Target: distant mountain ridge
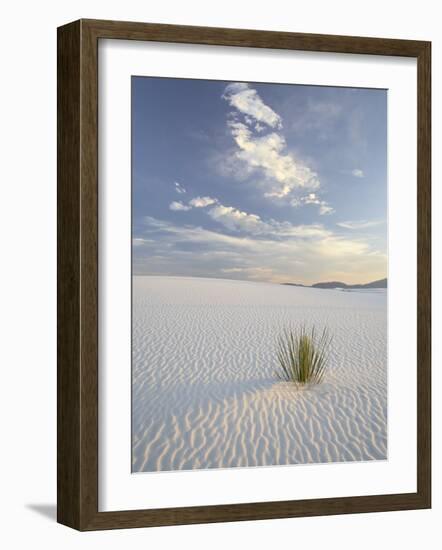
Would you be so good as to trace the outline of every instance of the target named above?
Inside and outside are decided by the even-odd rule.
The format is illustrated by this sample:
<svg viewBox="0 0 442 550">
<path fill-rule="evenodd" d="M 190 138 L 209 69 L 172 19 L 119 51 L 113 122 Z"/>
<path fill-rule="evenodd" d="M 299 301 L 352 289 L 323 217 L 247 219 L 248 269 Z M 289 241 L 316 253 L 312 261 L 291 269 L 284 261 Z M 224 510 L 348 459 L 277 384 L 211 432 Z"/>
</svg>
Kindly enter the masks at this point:
<svg viewBox="0 0 442 550">
<path fill-rule="evenodd" d="M 327 289 L 334 289 L 338 288 L 343 289 L 372 289 L 387 288 L 388 284 L 387 278 L 374 281 L 364 284 L 348 284 L 338 281 L 325 282 L 321 282 L 310 285 L 306 285 L 294 283 L 282 283 L 290 286 L 297 286 L 314 288 Z"/>
</svg>

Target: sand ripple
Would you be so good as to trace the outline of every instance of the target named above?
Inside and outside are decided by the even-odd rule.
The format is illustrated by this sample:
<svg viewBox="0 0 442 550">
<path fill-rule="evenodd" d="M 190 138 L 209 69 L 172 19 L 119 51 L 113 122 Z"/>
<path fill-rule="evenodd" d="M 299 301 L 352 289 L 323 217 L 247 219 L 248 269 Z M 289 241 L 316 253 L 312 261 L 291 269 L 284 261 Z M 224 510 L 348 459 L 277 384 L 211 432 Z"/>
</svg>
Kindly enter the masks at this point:
<svg viewBox="0 0 442 550">
<path fill-rule="evenodd" d="M 387 337 L 386 292 L 354 293 L 225 280 L 159 277 L 135 277 L 133 285 L 133 405 L 132 409 L 133 437 L 132 467 L 134 472 L 253 466 L 376 460 L 387 458 Z M 319 328 L 327 324 L 334 336 L 329 369 L 322 385 L 299 391 L 275 378 L 275 339 L 281 328 L 299 323 L 315 323 Z"/>
</svg>

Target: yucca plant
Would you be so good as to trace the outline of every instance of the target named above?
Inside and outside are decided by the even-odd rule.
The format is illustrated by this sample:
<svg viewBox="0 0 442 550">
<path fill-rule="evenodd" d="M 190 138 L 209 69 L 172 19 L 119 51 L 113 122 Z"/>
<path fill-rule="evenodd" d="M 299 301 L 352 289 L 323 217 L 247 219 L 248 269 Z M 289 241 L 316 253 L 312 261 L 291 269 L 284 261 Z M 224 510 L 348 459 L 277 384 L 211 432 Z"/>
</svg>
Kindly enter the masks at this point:
<svg viewBox="0 0 442 550">
<path fill-rule="evenodd" d="M 309 331 L 303 326 L 297 330 L 287 329 L 279 336 L 277 344 L 277 356 L 279 367 L 276 372 L 278 378 L 284 381 L 292 382 L 299 386 L 307 384 L 317 384 L 321 382 L 326 370 L 330 345 L 332 339 L 327 328 L 324 328 L 320 336 L 318 337 L 314 326 Z"/>
</svg>

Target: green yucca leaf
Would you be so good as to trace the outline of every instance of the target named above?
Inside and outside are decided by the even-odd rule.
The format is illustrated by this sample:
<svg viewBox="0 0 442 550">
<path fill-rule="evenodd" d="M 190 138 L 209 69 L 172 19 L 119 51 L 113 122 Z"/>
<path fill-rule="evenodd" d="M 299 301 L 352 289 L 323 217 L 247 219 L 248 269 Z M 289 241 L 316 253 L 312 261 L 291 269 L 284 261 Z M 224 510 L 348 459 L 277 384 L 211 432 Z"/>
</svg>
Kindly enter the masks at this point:
<svg viewBox="0 0 442 550">
<path fill-rule="evenodd" d="M 324 376 L 327 364 L 327 359 L 330 345 L 332 340 L 327 328 L 323 330 L 321 336 L 317 338 L 314 326 L 309 332 L 303 325 L 297 331 L 290 329 L 285 329 L 282 334 L 278 337 L 276 354 L 279 366 L 276 372 L 277 377 L 281 380 L 286 381 L 293 382 L 298 385 L 309 383 L 317 384 L 321 382 Z"/>
</svg>

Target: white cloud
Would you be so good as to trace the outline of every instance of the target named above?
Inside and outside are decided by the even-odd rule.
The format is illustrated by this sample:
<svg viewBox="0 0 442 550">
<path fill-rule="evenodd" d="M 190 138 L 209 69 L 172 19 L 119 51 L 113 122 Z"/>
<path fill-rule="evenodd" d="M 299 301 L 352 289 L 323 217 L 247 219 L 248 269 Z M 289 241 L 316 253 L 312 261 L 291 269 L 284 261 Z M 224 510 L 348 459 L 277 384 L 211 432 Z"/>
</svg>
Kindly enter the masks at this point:
<svg viewBox="0 0 442 550">
<path fill-rule="evenodd" d="M 257 236 L 267 236 L 276 239 L 295 238 L 312 238 L 325 237 L 331 234 L 321 224 L 300 225 L 294 225 L 288 222 L 279 222 L 271 218 L 265 222 L 258 215 L 245 212 L 233 207 L 219 204 L 206 212 L 213 219 L 231 231 L 242 231 Z"/>
<path fill-rule="evenodd" d="M 203 197 L 198 196 L 192 199 L 186 204 L 180 201 L 174 201 L 169 205 L 169 209 L 175 211 L 188 211 L 193 208 L 203 208 L 211 205 L 217 202 L 217 200 L 207 196 Z"/>
<path fill-rule="evenodd" d="M 154 240 L 150 239 L 140 238 L 135 238 L 132 240 L 133 246 L 142 246 L 146 244 L 154 243 Z"/>
<path fill-rule="evenodd" d="M 266 224 L 263 223 L 258 215 L 250 214 L 241 211 L 233 207 L 225 206 L 220 204 L 208 210 L 208 214 L 211 218 L 220 223 L 230 230 L 235 231 L 242 230 L 254 234 L 258 234 L 264 232 L 266 228 Z"/>
<path fill-rule="evenodd" d="M 334 208 L 332 207 L 324 201 L 322 201 L 319 207 L 319 213 L 320 215 L 324 215 L 331 214 L 335 212 Z"/>
<path fill-rule="evenodd" d="M 377 226 L 383 223 L 381 220 L 373 220 L 369 221 L 365 220 L 360 220 L 362 221 L 348 221 L 338 222 L 336 225 L 343 228 L 353 230 L 365 229 L 366 228 Z"/>
<path fill-rule="evenodd" d="M 232 83 L 227 86 L 222 97 L 227 100 L 229 104 L 243 114 L 254 119 L 258 122 L 264 123 L 273 128 L 281 128 L 282 124 L 281 117 L 270 107 L 263 102 L 255 89 L 250 88 L 248 84 L 244 83 Z"/>
<path fill-rule="evenodd" d="M 365 177 L 364 176 L 364 174 L 363 170 L 359 169 L 360 168 L 356 168 L 352 170 L 351 173 L 354 177 L 361 178 Z"/>
<path fill-rule="evenodd" d="M 186 193 L 186 189 L 180 183 L 175 181 L 174 183 L 175 189 L 175 191 L 179 194 L 184 194 Z"/>
<path fill-rule="evenodd" d="M 191 209 L 191 206 L 188 206 L 184 204 L 180 201 L 174 201 L 169 205 L 169 209 L 173 211 L 187 211 Z"/>
<path fill-rule="evenodd" d="M 196 208 L 203 208 L 211 205 L 217 202 L 216 199 L 207 196 L 203 197 L 197 197 L 190 200 L 188 204 Z"/>
<path fill-rule="evenodd" d="M 269 197 L 282 198 L 288 196 L 295 188 L 304 188 L 317 189 L 320 185 L 317 174 L 305 164 L 295 158 L 293 154 L 287 152 L 286 142 L 283 136 L 274 132 L 261 136 L 254 136 L 251 131 L 244 123 L 233 120 L 227 122 L 235 142 L 239 149 L 234 156 L 246 166 L 250 174 L 260 170 L 264 177 L 265 196 Z"/>
<path fill-rule="evenodd" d="M 292 199 L 290 204 L 294 207 L 298 207 L 304 205 L 317 205 L 319 208 L 319 214 L 322 215 L 330 214 L 334 212 L 334 208 L 330 205 L 324 200 L 320 199 L 316 193 L 310 193 L 303 197 Z"/>
<path fill-rule="evenodd" d="M 234 151 L 232 155 L 223 161 L 223 170 L 229 170 L 239 181 L 256 175 L 255 185 L 261 187 L 265 196 L 274 200 L 293 198 L 294 191 L 300 189 L 315 190 L 320 187 L 319 177 L 309 166 L 288 149 L 285 138 L 281 131 L 282 127 L 281 117 L 276 112 L 263 102 L 257 92 L 247 84 L 241 83 L 235 83 L 227 86 L 223 97 L 236 110 L 229 114 L 227 125 L 238 149 Z M 324 203 L 322 207 L 322 213 L 329 213 L 332 208 Z M 263 133 L 266 125 L 272 129 L 267 133 Z"/>
<path fill-rule="evenodd" d="M 319 200 L 316 194 L 314 193 L 309 193 L 305 198 L 305 203 L 308 204 L 319 204 Z"/>
</svg>

